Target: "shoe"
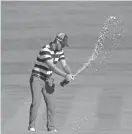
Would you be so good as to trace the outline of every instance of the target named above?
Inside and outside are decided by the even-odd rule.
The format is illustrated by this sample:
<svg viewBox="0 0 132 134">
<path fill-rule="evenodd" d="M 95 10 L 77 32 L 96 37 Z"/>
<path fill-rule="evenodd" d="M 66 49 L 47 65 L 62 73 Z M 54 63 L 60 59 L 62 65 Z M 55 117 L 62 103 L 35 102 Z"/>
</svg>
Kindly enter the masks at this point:
<svg viewBox="0 0 132 134">
<path fill-rule="evenodd" d="M 28 127 L 28 130 L 33 132 L 36 131 L 34 127 Z"/>
<path fill-rule="evenodd" d="M 59 132 L 55 129 L 54 129 L 49 132 Z"/>
</svg>

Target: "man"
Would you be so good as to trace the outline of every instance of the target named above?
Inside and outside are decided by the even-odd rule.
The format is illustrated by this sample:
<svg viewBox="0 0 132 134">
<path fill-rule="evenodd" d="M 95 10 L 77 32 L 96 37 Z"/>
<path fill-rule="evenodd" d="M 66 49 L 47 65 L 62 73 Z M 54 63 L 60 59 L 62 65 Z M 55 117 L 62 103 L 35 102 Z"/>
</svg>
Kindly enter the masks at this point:
<svg viewBox="0 0 132 134">
<path fill-rule="evenodd" d="M 66 45 L 68 48 L 68 37 L 67 35 L 63 33 L 58 33 L 60 34 L 57 34 L 53 42 L 50 43 L 41 48 L 41 49 L 36 60 L 30 79 L 30 86 L 32 98 L 32 102 L 30 108 L 29 125 L 28 130 L 31 131 L 35 131 L 35 124 L 37 116 L 38 109 L 40 105 L 41 99 L 41 92 L 43 93 L 44 99 L 46 103 L 47 113 L 47 130 L 53 132 L 57 132 L 56 128 L 55 127 L 55 119 L 54 121 L 55 115 L 55 97 L 54 93 L 55 91 L 55 87 L 54 80 L 52 76 L 52 72 L 53 72 L 61 76 L 68 82 L 69 82 L 74 79 L 74 76 L 73 76 L 69 67 L 66 62 L 66 61 L 63 49 Z M 59 60 L 61 64 L 62 65 L 63 71 L 59 69 L 56 65 Z"/>
</svg>

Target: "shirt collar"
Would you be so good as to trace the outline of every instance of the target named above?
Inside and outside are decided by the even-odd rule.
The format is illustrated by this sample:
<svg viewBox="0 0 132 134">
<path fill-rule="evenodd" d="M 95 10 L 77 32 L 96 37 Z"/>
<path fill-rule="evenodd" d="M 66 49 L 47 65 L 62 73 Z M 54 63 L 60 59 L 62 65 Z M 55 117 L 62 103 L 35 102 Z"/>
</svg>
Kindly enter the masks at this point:
<svg viewBox="0 0 132 134">
<path fill-rule="evenodd" d="M 50 50 L 55 52 L 56 53 L 62 51 L 62 49 L 57 51 L 58 50 L 54 50 L 52 46 L 52 43 L 54 42 L 50 42 L 48 46 L 49 46 Z"/>
</svg>

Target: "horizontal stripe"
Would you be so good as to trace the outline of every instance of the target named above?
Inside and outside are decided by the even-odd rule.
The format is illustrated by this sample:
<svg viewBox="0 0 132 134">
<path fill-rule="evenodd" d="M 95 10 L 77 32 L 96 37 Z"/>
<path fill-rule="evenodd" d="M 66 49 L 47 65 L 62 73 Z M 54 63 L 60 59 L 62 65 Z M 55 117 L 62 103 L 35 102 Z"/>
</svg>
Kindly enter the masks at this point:
<svg viewBox="0 0 132 134">
<path fill-rule="evenodd" d="M 49 53 L 54 54 L 54 51 L 52 51 L 48 48 L 43 48 L 42 47 L 41 52 L 51 52 Z"/>
<path fill-rule="evenodd" d="M 32 70 L 32 73 L 38 74 L 42 76 L 43 77 L 47 77 L 47 75 L 38 71 L 34 70 Z"/>
<path fill-rule="evenodd" d="M 40 50 L 39 55 L 51 55 L 51 57 L 54 53 L 53 54 L 48 51 L 41 51 Z"/>
<path fill-rule="evenodd" d="M 57 54 L 59 55 L 64 54 L 64 51 L 62 50 L 56 53 Z"/>
<path fill-rule="evenodd" d="M 45 55 L 41 56 L 44 58 L 53 57 L 51 55 Z"/>
<path fill-rule="evenodd" d="M 44 61 L 43 63 L 38 61 L 36 61 L 37 66 L 38 65 L 45 66 L 46 68 L 50 68 L 49 67 Z"/>
<path fill-rule="evenodd" d="M 64 55 L 61 55 L 60 58 L 65 57 Z"/>
<path fill-rule="evenodd" d="M 45 74 L 51 74 L 53 72 L 51 70 L 47 71 L 40 68 L 34 67 L 33 71 L 34 70 L 35 70 L 39 72 L 41 72 Z"/>
<path fill-rule="evenodd" d="M 65 59 L 65 57 L 61 57 L 60 59 L 59 57 L 59 61 L 63 59 Z"/>
<path fill-rule="evenodd" d="M 49 68 L 46 67 L 41 65 L 35 64 L 35 66 L 33 66 L 44 70 L 49 71 Z"/>
<path fill-rule="evenodd" d="M 42 56 L 38 56 L 39 59 L 44 60 L 48 60 L 46 59 L 51 58 L 52 59 L 54 57 L 50 56 L 46 58 L 45 58 Z"/>
<path fill-rule="evenodd" d="M 43 77 L 47 77 L 48 75 L 38 71 L 34 70 L 32 70 L 32 73 L 38 74 L 42 76 Z M 49 75 L 50 75 L 50 74 L 49 73 Z"/>
<path fill-rule="evenodd" d="M 52 56 L 50 55 L 39 55 L 38 58 L 43 59 L 51 57 L 52 59 Z"/>
<path fill-rule="evenodd" d="M 46 58 L 42 59 L 41 60 L 38 56 L 37 59 L 37 61 L 42 62 L 42 63 L 53 58 L 50 57 Z"/>
<path fill-rule="evenodd" d="M 64 56 L 65 56 L 64 53 L 60 55 L 59 56 L 59 57 Z"/>
<path fill-rule="evenodd" d="M 35 67 L 34 70 L 41 72 L 40 71 L 40 69 Z"/>
</svg>

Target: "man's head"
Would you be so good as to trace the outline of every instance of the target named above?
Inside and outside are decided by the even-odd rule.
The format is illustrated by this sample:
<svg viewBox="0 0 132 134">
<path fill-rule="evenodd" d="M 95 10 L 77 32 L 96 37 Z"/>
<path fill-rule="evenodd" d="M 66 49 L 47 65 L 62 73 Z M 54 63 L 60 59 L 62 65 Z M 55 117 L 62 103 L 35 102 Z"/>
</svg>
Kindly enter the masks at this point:
<svg viewBox="0 0 132 134">
<path fill-rule="evenodd" d="M 60 34 L 57 34 L 54 41 L 57 45 L 57 50 L 62 50 L 60 49 L 66 47 L 64 46 L 69 47 L 68 42 L 68 36 L 67 35 L 63 33 L 58 33 Z"/>
</svg>

